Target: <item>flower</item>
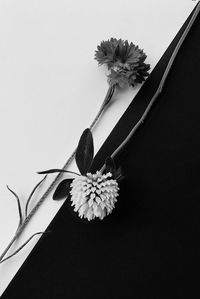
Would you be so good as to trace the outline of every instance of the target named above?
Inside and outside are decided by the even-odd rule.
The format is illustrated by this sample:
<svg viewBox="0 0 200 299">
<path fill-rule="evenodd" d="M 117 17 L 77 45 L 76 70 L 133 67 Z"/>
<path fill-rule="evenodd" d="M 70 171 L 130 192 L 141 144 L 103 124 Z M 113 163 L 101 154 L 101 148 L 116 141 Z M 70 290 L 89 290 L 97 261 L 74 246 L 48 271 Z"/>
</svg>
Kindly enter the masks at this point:
<svg viewBox="0 0 200 299">
<path fill-rule="evenodd" d="M 110 72 L 108 76 L 108 81 L 110 85 L 117 85 L 122 88 L 126 87 L 127 85 L 134 86 L 138 83 L 142 83 L 149 74 L 148 71 L 150 69 L 150 65 L 145 63 L 144 62 L 147 56 L 140 48 L 132 43 L 133 42 L 129 43 L 126 39 L 125 41 L 121 39 L 112 38 L 109 40 L 103 41 L 97 46 L 97 50 L 95 52 L 95 58 L 100 65 L 106 64 Z"/>
<path fill-rule="evenodd" d="M 75 178 L 71 184 L 71 192 L 70 190 L 72 206 L 74 206 L 74 211 L 78 213 L 80 218 L 87 218 L 89 221 L 95 218 L 103 219 L 107 215 L 111 213 L 115 206 L 115 202 L 117 201 L 118 191 L 119 189 L 117 181 L 114 179 L 112 179 L 112 174 L 109 172 L 103 175 L 99 170 L 95 174 L 87 173 L 86 175 L 82 175 Z"/>
</svg>

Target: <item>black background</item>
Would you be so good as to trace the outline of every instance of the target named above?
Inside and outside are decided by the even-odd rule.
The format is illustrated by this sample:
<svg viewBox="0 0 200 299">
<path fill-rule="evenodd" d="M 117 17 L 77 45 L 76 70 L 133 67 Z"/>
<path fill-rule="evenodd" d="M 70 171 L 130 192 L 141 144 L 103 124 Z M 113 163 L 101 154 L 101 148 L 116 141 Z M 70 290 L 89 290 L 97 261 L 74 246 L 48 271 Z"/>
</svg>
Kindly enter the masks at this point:
<svg viewBox="0 0 200 299">
<path fill-rule="evenodd" d="M 116 159 L 116 163 L 122 166 L 126 177 L 120 184 L 120 195 L 115 209 L 112 214 L 103 220 L 86 223 L 75 217 L 70 208 L 69 201 L 66 201 L 48 228 L 51 232 L 41 238 L 3 295 L 2 299 L 29 298 L 59 299 L 104 298 L 133 298 L 137 299 L 158 298 L 200 298 L 199 277 L 200 265 L 199 261 L 200 205 L 200 116 L 200 15 L 199 15 L 179 52 L 170 73 L 163 91 L 144 124 L 138 131 L 129 144 Z M 98 169 L 102 164 L 106 156 L 110 154 L 128 133 L 141 115 L 156 89 L 172 52 L 188 21 L 188 19 L 175 38 L 138 94 L 116 126 L 96 156 L 93 170 Z"/>
</svg>

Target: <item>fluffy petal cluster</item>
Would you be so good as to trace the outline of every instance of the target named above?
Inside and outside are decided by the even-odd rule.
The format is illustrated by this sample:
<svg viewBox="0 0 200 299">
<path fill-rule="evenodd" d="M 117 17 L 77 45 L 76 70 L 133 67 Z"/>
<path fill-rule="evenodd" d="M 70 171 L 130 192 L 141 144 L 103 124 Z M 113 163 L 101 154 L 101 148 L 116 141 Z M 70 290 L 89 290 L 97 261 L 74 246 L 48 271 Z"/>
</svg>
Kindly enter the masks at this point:
<svg viewBox="0 0 200 299">
<path fill-rule="evenodd" d="M 110 172 L 103 174 L 98 171 L 95 174 L 87 173 L 86 176 L 81 175 L 74 179 L 71 185 L 71 192 L 70 190 L 71 196 L 72 206 L 74 206 L 74 211 L 78 212 L 79 217 L 88 219 L 89 221 L 95 218 L 103 219 L 106 215 L 110 214 L 115 206 L 115 202 L 117 201 L 118 192 L 119 188 L 116 180 L 112 179 L 112 175 Z"/>
<path fill-rule="evenodd" d="M 132 43 L 130 43 L 121 39 L 112 38 L 106 41 L 102 41 L 95 52 L 95 58 L 100 65 L 106 64 L 110 72 L 108 76 L 108 80 L 111 85 L 115 84 L 123 88 L 128 85 L 133 86 L 138 83 L 142 83 L 149 74 L 148 71 L 150 69 L 150 65 L 144 62 L 147 56 L 140 48 Z"/>
</svg>

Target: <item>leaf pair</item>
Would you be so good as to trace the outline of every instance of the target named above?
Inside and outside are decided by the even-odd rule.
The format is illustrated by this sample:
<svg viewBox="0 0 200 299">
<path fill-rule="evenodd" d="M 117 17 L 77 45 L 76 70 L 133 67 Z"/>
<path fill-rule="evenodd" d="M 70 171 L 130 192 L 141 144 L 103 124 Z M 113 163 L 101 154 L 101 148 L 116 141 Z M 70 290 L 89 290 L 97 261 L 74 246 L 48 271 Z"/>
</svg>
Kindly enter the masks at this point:
<svg viewBox="0 0 200 299">
<path fill-rule="evenodd" d="M 81 174 L 84 175 L 89 171 L 92 165 L 93 161 L 94 151 L 93 138 L 90 129 L 86 129 L 83 133 L 81 137 L 77 148 L 76 155 L 76 163 L 78 167 Z M 113 178 L 117 180 L 118 180 L 123 177 L 122 176 L 121 172 L 121 168 L 117 169 L 115 164 L 113 158 L 109 156 L 109 157 L 106 158 L 105 165 L 105 173 L 109 172 L 112 173 Z"/>
<path fill-rule="evenodd" d="M 90 129 L 88 128 L 86 129 L 85 129 L 80 138 L 76 151 L 75 157 L 76 163 L 81 175 L 85 175 L 89 172 L 93 162 L 94 154 L 94 146 L 93 137 Z M 71 188 L 71 184 L 73 180 L 72 178 L 68 178 L 70 179 L 65 179 L 60 182 L 57 187 L 53 195 L 53 200 L 59 200 L 67 198 L 69 196 Z M 105 173 L 110 172 L 115 180 L 120 180 L 122 177 L 120 168 L 116 169 L 114 161 L 112 157 L 107 157 L 106 161 L 105 162 Z M 37 173 L 42 174 L 48 174 L 52 173 L 61 172 L 71 173 L 76 175 L 80 175 L 79 174 L 69 171 L 62 169 L 52 169 L 44 171 Z"/>
<path fill-rule="evenodd" d="M 28 216 L 28 210 L 29 204 L 35 192 L 38 188 L 43 182 L 46 179 L 47 175 L 40 181 L 39 181 L 33 189 L 30 194 L 27 200 L 25 208 L 25 215 L 24 217 L 23 214 L 22 210 L 19 196 L 7 185 L 7 189 L 13 194 L 17 201 L 19 217 L 19 223 L 18 228 L 23 222 L 23 218 Z"/>
<path fill-rule="evenodd" d="M 8 185 L 7 184 L 7 189 L 13 194 L 17 201 L 19 217 L 19 223 L 14 237 L 7 248 L 0 257 L 0 264 L 16 255 L 19 252 L 37 235 L 40 235 L 45 233 L 47 232 L 37 232 L 32 235 L 17 249 L 11 254 L 6 257 L 4 257 L 8 251 L 8 250 L 13 243 L 18 237 L 20 233 L 20 229 L 28 223 L 26 222 L 29 216 L 28 213 L 28 207 L 31 199 L 33 195 L 38 188 L 41 184 L 46 178 L 46 176 L 35 186 L 30 194 L 26 203 L 25 210 L 25 215 L 23 216 L 20 200 L 19 196 L 11 189 L 10 189 Z"/>
</svg>

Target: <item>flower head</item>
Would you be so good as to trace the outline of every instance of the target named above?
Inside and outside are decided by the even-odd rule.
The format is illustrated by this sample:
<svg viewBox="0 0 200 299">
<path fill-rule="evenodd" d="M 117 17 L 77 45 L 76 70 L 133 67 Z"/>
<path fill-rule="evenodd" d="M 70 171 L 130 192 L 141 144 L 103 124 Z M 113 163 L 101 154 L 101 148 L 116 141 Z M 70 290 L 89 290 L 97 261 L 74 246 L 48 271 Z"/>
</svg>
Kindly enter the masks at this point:
<svg viewBox="0 0 200 299">
<path fill-rule="evenodd" d="M 148 71 L 150 69 L 150 65 L 145 63 L 144 62 L 147 56 L 140 48 L 132 43 L 133 42 L 129 43 L 126 39 L 125 41 L 121 39 L 112 38 L 109 40 L 103 41 L 97 46 L 97 50 L 95 52 L 95 59 L 98 61 L 99 65 L 106 64 L 110 72 L 108 76 L 108 80 L 110 85 L 117 85 L 123 88 L 127 86 L 127 85 L 134 86 L 138 83 L 142 83 L 149 74 Z"/>
<path fill-rule="evenodd" d="M 117 201 L 118 192 L 119 188 L 116 180 L 112 179 L 112 174 L 109 172 L 103 175 L 99 170 L 95 174 L 87 173 L 84 177 L 84 175 L 79 176 L 72 181 L 71 188 L 71 198 L 72 206 L 74 206 L 74 211 L 78 212 L 78 213 L 81 218 L 87 218 L 89 221 L 95 218 L 103 219 L 106 215 L 110 214 L 115 206 L 115 202 Z"/>
</svg>

